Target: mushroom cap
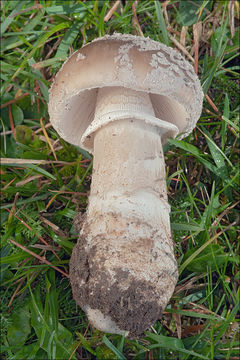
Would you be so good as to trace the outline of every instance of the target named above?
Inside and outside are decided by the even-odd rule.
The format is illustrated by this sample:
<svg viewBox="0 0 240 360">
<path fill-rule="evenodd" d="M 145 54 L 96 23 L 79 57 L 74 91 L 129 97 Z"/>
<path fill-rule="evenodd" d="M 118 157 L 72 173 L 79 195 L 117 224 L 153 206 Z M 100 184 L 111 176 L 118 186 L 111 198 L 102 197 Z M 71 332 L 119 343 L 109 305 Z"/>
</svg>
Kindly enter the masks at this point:
<svg viewBox="0 0 240 360">
<path fill-rule="evenodd" d="M 202 109 L 203 94 L 199 80 L 191 64 L 176 50 L 154 40 L 133 35 L 117 33 L 99 38 L 84 46 L 69 57 L 57 74 L 50 90 L 49 108 L 50 120 L 52 124 L 62 138 L 71 143 L 82 147 L 93 153 L 93 141 L 81 142 L 82 136 L 94 119 L 98 89 L 105 87 L 123 87 L 134 90 L 148 93 L 150 97 L 156 117 L 162 120 L 176 125 L 179 130 L 180 138 L 187 136 L 195 126 L 200 116 Z M 172 136 L 170 131 L 168 137 Z"/>
</svg>

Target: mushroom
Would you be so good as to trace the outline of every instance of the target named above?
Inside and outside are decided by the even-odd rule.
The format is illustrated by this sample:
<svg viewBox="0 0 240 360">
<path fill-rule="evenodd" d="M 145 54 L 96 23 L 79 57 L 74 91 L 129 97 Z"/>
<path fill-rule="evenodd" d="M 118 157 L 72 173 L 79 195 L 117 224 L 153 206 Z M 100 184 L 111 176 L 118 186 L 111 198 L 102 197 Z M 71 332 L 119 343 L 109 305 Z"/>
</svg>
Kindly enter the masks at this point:
<svg viewBox="0 0 240 360">
<path fill-rule="evenodd" d="M 184 138 L 192 131 L 201 113 L 203 96 L 200 83 L 191 65 L 175 50 L 151 39 L 130 35 L 115 34 L 97 39 L 78 50 L 65 62 L 57 75 L 50 91 L 49 112 L 51 122 L 59 134 L 67 141 L 83 148 L 94 155 L 91 189 L 88 207 L 77 244 L 74 248 L 70 262 L 70 279 L 75 300 L 86 313 L 93 326 L 105 332 L 127 335 L 133 337 L 139 336 L 159 318 L 172 296 L 178 277 L 178 272 L 171 235 L 165 176 L 165 165 L 162 147 L 170 137 Z"/>
</svg>

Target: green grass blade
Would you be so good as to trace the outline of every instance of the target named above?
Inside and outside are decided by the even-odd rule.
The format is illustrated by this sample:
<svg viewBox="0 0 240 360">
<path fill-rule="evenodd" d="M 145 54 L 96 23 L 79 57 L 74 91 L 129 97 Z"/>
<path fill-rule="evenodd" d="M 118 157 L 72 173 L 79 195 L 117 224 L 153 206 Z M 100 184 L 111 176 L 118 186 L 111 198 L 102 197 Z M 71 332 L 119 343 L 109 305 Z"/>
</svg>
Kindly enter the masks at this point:
<svg viewBox="0 0 240 360">
<path fill-rule="evenodd" d="M 196 232 L 196 233 L 200 232 L 204 230 L 204 227 L 199 226 L 199 225 L 184 223 L 171 223 L 171 226 L 172 230 L 179 231 L 183 231 Z"/>
<path fill-rule="evenodd" d="M 65 58 L 67 58 L 70 46 L 71 45 L 72 45 L 74 41 L 77 37 L 83 24 L 80 22 L 76 22 L 78 23 L 73 23 L 65 34 L 60 44 L 56 53 L 55 58 L 67 59 Z"/>
<path fill-rule="evenodd" d="M 147 337 L 158 343 L 153 345 L 148 346 L 149 349 L 153 349 L 159 347 L 167 348 L 173 350 L 171 351 L 176 351 L 180 353 L 183 353 L 188 355 L 195 356 L 196 359 L 208 359 L 208 357 L 204 356 L 193 351 L 188 350 L 184 348 L 184 346 L 182 342 L 182 340 L 176 338 L 168 337 L 161 335 L 154 334 L 147 332 Z"/>
<path fill-rule="evenodd" d="M 210 133 L 205 129 L 203 129 L 204 136 L 206 137 L 206 140 L 212 156 L 215 163 L 218 168 L 226 168 L 224 160 L 224 158 L 233 169 L 233 166 L 231 162 L 224 153 L 217 145 L 213 140 L 211 137 Z M 226 176 L 228 176 L 228 173 L 226 169 Z"/>
<path fill-rule="evenodd" d="M 26 2 L 27 1 L 22 0 L 20 1 L 13 1 L 15 4 L 14 9 L 4 21 L 0 26 L 0 32 L 1 36 L 3 36 L 5 32 L 10 25 L 14 20 L 15 14 L 17 14 L 19 10 L 23 7 Z"/>
<path fill-rule="evenodd" d="M 225 121 L 222 122 L 221 131 L 221 139 L 222 149 L 224 149 L 225 145 L 226 132 L 227 126 L 227 122 Z M 228 94 L 225 94 L 224 109 L 224 113 L 223 111 L 224 117 L 225 118 L 229 119 L 229 101 Z"/>
<path fill-rule="evenodd" d="M 222 17 L 222 23 L 224 24 L 221 28 L 220 39 L 219 37 L 218 43 L 218 47 L 216 55 L 214 58 L 213 64 L 209 72 L 203 74 L 204 81 L 202 83 L 203 90 L 205 95 L 207 93 L 209 89 L 216 72 L 218 67 L 221 63 L 227 44 L 227 41 L 225 37 L 225 30 L 228 22 L 227 18 L 224 22 L 225 12 L 224 10 Z M 225 7 L 226 9 L 226 4 Z"/>
<path fill-rule="evenodd" d="M 18 75 L 21 70 L 26 64 L 28 60 L 32 57 L 39 47 L 40 47 L 45 44 L 46 41 L 55 33 L 59 31 L 69 27 L 69 23 L 65 22 L 64 22 L 57 25 L 56 25 L 39 39 L 34 45 L 33 48 L 24 59 L 17 70 L 12 77 L 12 80 Z"/>
<path fill-rule="evenodd" d="M 191 262 L 194 259 L 208 246 L 215 240 L 216 240 L 217 236 L 215 235 L 207 241 L 199 248 L 190 256 L 188 257 L 184 263 L 180 265 L 179 270 L 179 276 L 183 271 Z"/>
<path fill-rule="evenodd" d="M 125 356 L 110 342 L 106 335 L 104 335 L 103 340 L 104 344 L 116 355 L 118 359 L 123 360 L 127 360 Z"/>
<path fill-rule="evenodd" d="M 77 334 L 81 341 L 83 347 L 93 355 L 96 356 L 96 352 L 92 349 L 88 342 L 81 333 L 78 332 Z"/>
<path fill-rule="evenodd" d="M 156 12 L 157 17 L 161 32 L 162 32 L 163 39 L 165 44 L 169 46 L 169 41 L 168 32 L 166 26 L 165 20 L 164 19 L 161 5 L 159 1 L 155 0 L 154 1 Z"/>
</svg>

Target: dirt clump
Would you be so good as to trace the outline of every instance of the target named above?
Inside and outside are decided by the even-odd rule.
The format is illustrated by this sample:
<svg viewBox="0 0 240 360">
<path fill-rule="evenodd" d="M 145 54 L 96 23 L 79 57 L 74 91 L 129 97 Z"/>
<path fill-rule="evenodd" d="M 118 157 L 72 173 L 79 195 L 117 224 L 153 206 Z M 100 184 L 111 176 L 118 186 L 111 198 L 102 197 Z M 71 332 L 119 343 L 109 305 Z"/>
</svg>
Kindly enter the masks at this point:
<svg viewBox="0 0 240 360">
<path fill-rule="evenodd" d="M 157 301 L 154 286 L 150 283 L 144 280 L 137 280 L 125 269 L 116 268 L 114 276 L 115 281 L 113 281 L 111 274 L 104 265 L 106 260 L 103 256 L 99 258 L 97 255 L 96 246 L 91 247 L 87 252 L 86 242 L 84 238 L 80 237 L 77 244 L 74 249 L 70 263 L 70 279 L 74 298 L 77 304 L 83 309 L 88 305 L 90 308 L 100 310 L 104 315 L 109 316 L 116 323 L 119 328 L 129 332 L 129 337 L 138 337 L 158 319 L 161 317 L 162 309 Z M 122 286 L 122 284 L 127 284 L 127 286 Z"/>
</svg>

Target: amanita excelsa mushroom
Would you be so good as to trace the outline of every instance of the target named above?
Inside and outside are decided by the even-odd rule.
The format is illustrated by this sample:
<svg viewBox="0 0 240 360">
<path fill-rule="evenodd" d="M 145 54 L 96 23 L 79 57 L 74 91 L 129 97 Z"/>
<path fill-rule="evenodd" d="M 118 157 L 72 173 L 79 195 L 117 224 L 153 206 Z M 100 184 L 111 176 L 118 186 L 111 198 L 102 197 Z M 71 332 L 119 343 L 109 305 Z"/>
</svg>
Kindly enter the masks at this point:
<svg viewBox="0 0 240 360">
<path fill-rule="evenodd" d="M 91 191 L 86 216 L 81 229 L 78 242 L 73 251 L 70 263 L 70 278 L 75 300 L 87 314 L 90 321 L 96 328 L 106 332 L 138 336 L 158 319 L 172 295 L 178 276 L 171 235 L 165 177 L 165 167 L 162 146 L 169 137 L 174 137 L 178 134 L 183 137 L 189 134 L 194 127 L 201 113 L 203 95 L 199 81 L 190 64 L 175 50 L 150 39 L 129 35 L 115 34 L 95 40 L 73 54 L 65 63 L 57 75 L 50 92 L 49 112 L 52 124 L 64 139 L 89 151 L 94 156 Z"/>
</svg>

